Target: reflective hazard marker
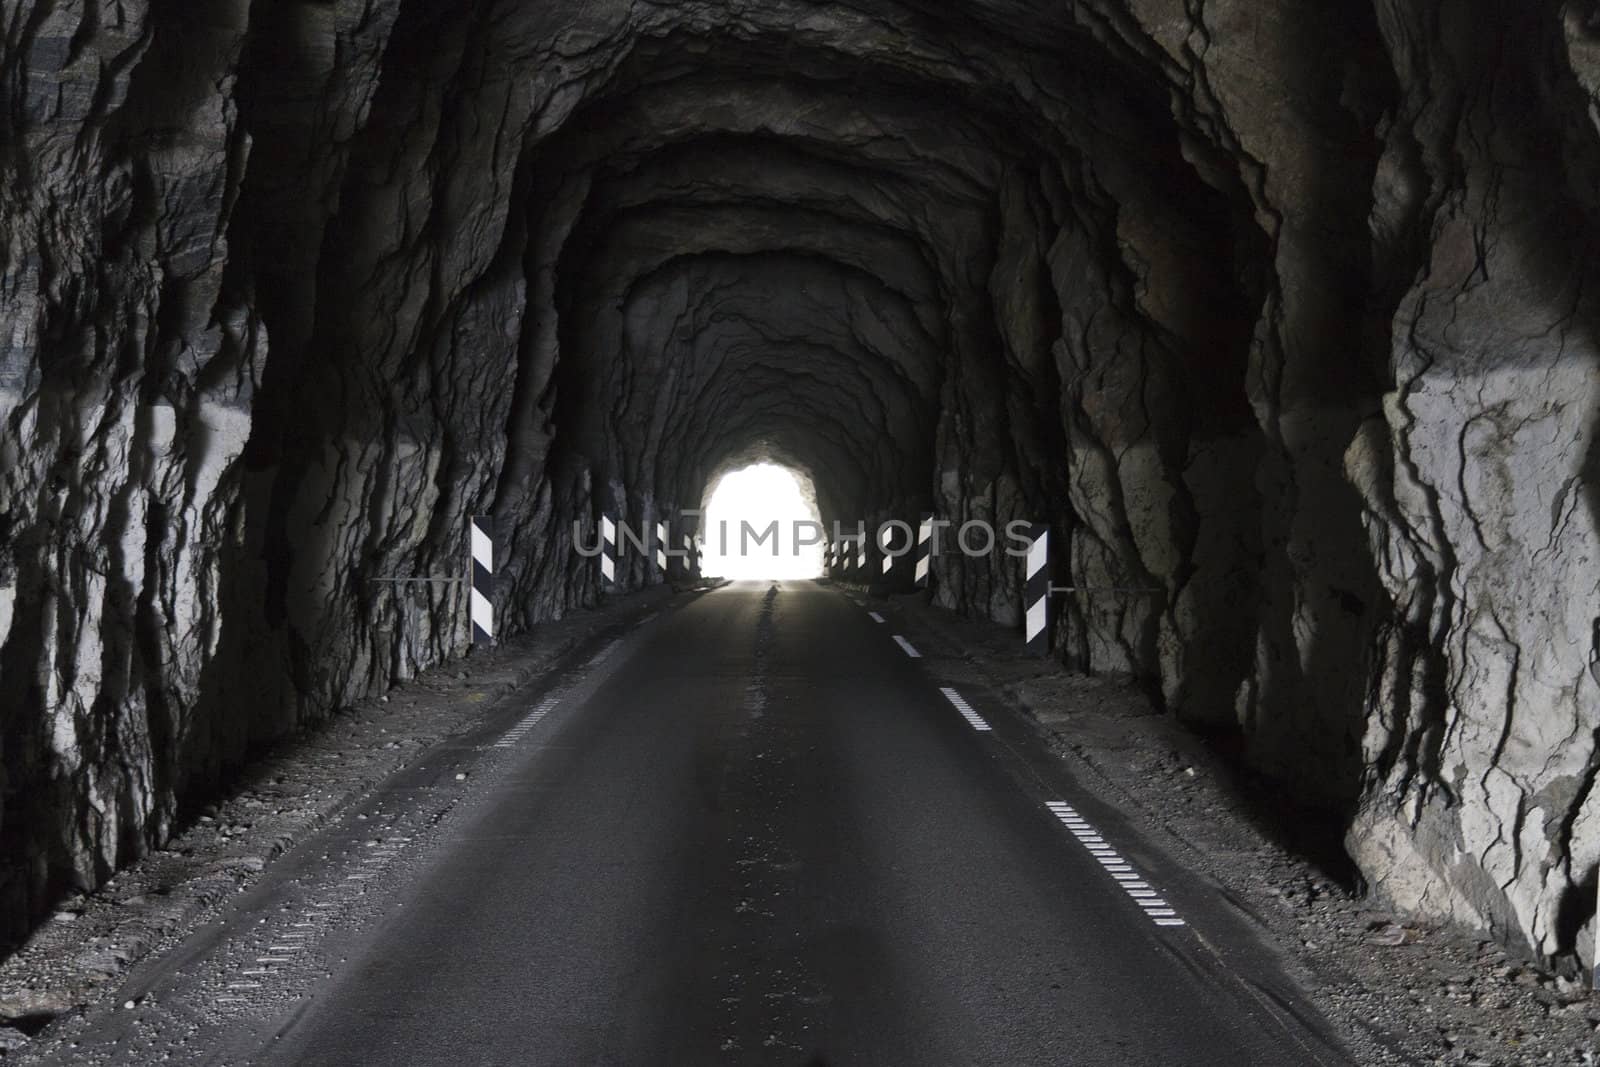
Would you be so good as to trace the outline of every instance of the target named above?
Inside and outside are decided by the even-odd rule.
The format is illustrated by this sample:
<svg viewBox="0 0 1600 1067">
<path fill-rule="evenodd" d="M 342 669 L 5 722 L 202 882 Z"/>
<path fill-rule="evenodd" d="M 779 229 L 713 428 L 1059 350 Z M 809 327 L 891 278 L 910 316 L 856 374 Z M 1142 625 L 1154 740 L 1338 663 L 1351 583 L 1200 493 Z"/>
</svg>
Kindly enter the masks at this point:
<svg viewBox="0 0 1600 1067">
<path fill-rule="evenodd" d="M 491 645 L 494 639 L 493 600 L 493 560 L 492 519 L 472 515 L 469 519 L 472 568 L 470 599 L 471 640 L 474 645 Z"/>
<path fill-rule="evenodd" d="M 1049 605 L 1050 579 L 1048 563 L 1049 557 L 1049 526 L 1044 524 L 1035 524 L 1029 527 L 1029 546 L 1026 557 L 1025 572 L 1025 641 L 1028 655 L 1045 657 L 1049 651 Z"/>
<path fill-rule="evenodd" d="M 932 513 L 923 513 L 919 525 L 915 563 L 915 586 L 923 590 L 929 586 L 931 563 L 931 546 L 933 517 Z"/>
<path fill-rule="evenodd" d="M 615 523 L 609 515 L 602 515 L 602 550 L 600 558 L 603 583 L 608 586 L 614 586 L 617 581 L 616 575 L 617 553 L 617 532 Z"/>
<path fill-rule="evenodd" d="M 657 568 L 660 575 L 664 579 L 667 573 L 668 567 L 667 548 L 668 544 L 668 524 L 664 521 L 657 521 L 656 526 L 656 535 L 655 556 Z"/>
</svg>

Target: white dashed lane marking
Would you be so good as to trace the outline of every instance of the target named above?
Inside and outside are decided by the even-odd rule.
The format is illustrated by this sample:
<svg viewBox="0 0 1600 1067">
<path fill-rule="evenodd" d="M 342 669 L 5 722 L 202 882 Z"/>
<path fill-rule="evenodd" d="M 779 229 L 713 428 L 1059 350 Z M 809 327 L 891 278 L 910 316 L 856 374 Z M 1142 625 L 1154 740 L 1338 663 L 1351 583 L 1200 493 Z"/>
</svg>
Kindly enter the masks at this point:
<svg viewBox="0 0 1600 1067">
<path fill-rule="evenodd" d="M 991 732 L 991 727 L 982 717 L 977 714 L 963 697 L 954 688 L 942 687 L 941 691 L 946 698 L 976 731 Z"/>
<path fill-rule="evenodd" d="M 1046 806 L 1132 900 L 1157 926 L 1179 927 L 1187 925 L 1176 911 L 1130 864 L 1111 847 L 1092 825 L 1064 801 L 1052 800 Z M 950 703 L 976 731 L 992 732 L 992 728 L 953 687 L 941 687 L 941 692 Z M 922 657 L 904 636 L 896 634 L 893 639 L 910 659 Z M 881 625 L 886 619 L 877 612 L 868 612 L 869 616 Z"/>
<path fill-rule="evenodd" d="M 561 697 L 553 695 L 544 700 L 527 716 L 522 719 L 495 743 L 493 747 L 505 748 L 514 746 L 552 710 L 559 705 Z"/>
<path fill-rule="evenodd" d="M 1186 925 L 1169 903 L 1121 857 L 1105 843 L 1103 839 L 1086 820 L 1064 801 L 1048 801 L 1047 808 L 1087 849 L 1135 903 L 1158 926 L 1177 927 Z M 945 693 L 948 697 L 953 691 L 946 689 Z"/>
</svg>

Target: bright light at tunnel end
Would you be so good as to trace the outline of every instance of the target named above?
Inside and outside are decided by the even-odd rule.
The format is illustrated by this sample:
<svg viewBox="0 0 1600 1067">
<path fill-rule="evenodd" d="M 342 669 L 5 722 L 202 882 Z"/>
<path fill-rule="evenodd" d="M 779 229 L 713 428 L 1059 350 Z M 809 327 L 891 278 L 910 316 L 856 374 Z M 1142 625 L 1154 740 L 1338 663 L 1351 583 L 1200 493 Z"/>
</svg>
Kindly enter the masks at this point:
<svg viewBox="0 0 1600 1067">
<path fill-rule="evenodd" d="M 752 579 L 796 579 L 816 577 L 823 573 L 823 534 L 808 482 L 804 488 L 793 470 L 765 462 L 727 473 L 717 481 L 705 508 L 700 539 L 703 572 L 735 580 Z"/>
<path fill-rule="evenodd" d="M 870 544 L 881 558 L 899 559 L 916 551 L 917 523 L 892 518 L 879 522 L 869 535 L 868 521 L 824 523 L 818 515 L 810 485 L 788 468 L 764 462 L 725 474 L 716 484 L 704 509 L 679 510 L 674 518 L 634 524 L 606 513 L 601 524 L 609 536 L 601 536 L 593 523 L 574 522 L 573 545 L 583 558 L 624 554 L 629 549 L 677 566 L 697 557 L 701 573 L 733 580 L 814 578 L 824 574 L 824 548 L 831 545 L 839 556 L 857 556 Z M 970 558 L 997 554 L 1024 559 L 1029 551 L 1031 523 L 1015 519 L 1000 530 L 980 519 L 957 525 L 948 519 L 923 518 L 921 534 L 928 556 L 942 555 L 951 548 Z M 955 537 L 941 536 L 954 529 Z"/>
</svg>

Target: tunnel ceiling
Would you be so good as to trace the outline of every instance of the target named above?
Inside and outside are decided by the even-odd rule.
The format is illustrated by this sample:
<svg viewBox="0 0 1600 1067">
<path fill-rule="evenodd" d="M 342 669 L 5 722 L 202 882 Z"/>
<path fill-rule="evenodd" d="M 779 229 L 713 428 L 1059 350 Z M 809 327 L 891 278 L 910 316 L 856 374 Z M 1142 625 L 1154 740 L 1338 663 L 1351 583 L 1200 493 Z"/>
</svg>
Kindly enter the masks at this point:
<svg viewBox="0 0 1600 1067">
<path fill-rule="evenodd" d="M 697 500 L 711 474 L 765 457 L 792 464 L 814 478 L 825 514 L 841 518 L 931 502 L 932 453 L 940 394 L 952 362 L 997 360 L 987 286 L 1002 223 L 996 205 L 1005 174 L 1061 166 L 1073 136 L 1092 136 L 1068 103 L 1124 115 L 1142 86 L 1084 31 L 1058 26 L 1019 63 L 1018 45 L 981 20 L 957 27 L 910 11 L 854 12 L 778 6 L 699 26 L 676 10 L 651 11 L 629 36 L 590 46 L 582 95 L 549 136 L 530 138 L 524 167 L 535 224 L 565 234 L 560 246 L 537 249 L 529 274 L 551 274 L 569 397 L 578 397 L 583 446 L 629 484 L 653 484 L 674 502 Z M 1145 83 L 1145 111 L 1162 114 Z"/>
<path fill-rule="evenodd" d="M 459 575 L 467 515 L 494 521 L 499 621 L 508 635 L 598 601 L 599 577 L 575 551 L 602 511 L 645 523 L 697 504 L 721 471 L 769 458 L 809 475 L 824 519 L 1050 522 L 1055 574 L 1077 591 L 1059 601 L 1055 646 L 1068 667 L 1127 676 L 1180 718 L 1225 739 L 1292 799 L 1335 813 L 1352 860 L 1397 905 L 1493 931 L 1548 957 L 1591 950 L 1600 829 L 1595 416 L 1600 404 L 1592 285 L 1600 168 L 1595 125 L 1600 42 L 1584 4 L 1433 0 L 1331 5 L 1313 0 L 1070 0 L 1057 4 L 705 2 L 19 0 L 0 15 L 0 858 L 0 913 L 31 918 L 155 846 L 262 744 L 468 650 L 458 588 L 387 586 L 384 577 Z M 947 555 L 934 564 L 935 604 L 1009 625 L 1020 617 L 1020 576 L 1010 560 Z M 644 559 L 627 560 L 622 589 L 656 580 Z"/>
</svg>

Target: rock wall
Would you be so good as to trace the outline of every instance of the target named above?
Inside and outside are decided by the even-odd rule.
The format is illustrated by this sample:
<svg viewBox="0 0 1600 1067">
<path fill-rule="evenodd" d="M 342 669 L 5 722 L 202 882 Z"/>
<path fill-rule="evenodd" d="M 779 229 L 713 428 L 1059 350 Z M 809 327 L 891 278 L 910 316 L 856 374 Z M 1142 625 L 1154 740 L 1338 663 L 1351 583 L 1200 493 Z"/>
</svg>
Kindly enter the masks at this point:
<svg viewBox="0 0 1600 1067">
<path fill-rule="evenodd" d="M 263 744 L 466 648 L 459 588 L 393 586 L 374 579 L 461 573 L 465 516 L 492 514 L 502 541 L 501 627 L 515 632 L 599 595 L 571 544 L 605 506 L 638 523 L 698 502 L 716 474 L 754 458 L 788 462 L 811 477 L 824 518 L 1048 519 L 1058 531 L 1057 575 L 1088 590 L 1062 601 L 1057 645 L 1072 666 L 1141 677 L 1177 716 L 1238 741 L 1287 792 L 1347 818 L 1349 850 L 1376 889 L 1406 907 L 1486 928 L 1549 957 L 1592 954 L 1595 870 L 1600 867 L 1597 428 L 1600 371 L 1587 269 L 1596 233 L 1600 18 L 1577 4 L 1395 0 L 1333 9 L 1304 0 L 1081 0 L 1055 5 L 888 3 L 509 4 L 366 0 L 208 5 L 201 15 L 170 3 L 19 0 L 0 20 L 0 913 L 13 940 L 65 890 L 89 887 L 166 837 L 188 808 Z M 1006 622 L 1020 613 L 1015 565 L 950 553 L 936 565 L 939 602 Z"/>
<path fill-rule="evenodd" d="M 1597 518 L 1600 513 L 1600 359 L 1597 294 L 1586 276 L 1597 252 L 1594 208 L 1600 170 L 1584 82 L 1593 85 L 1596 28 L 1570 7 L 1563 17 L 1508 6 L 1500 14 L 1501 41 L 1466 23 L 1428 43 L 1415 19 L 1391 13 L 1384 30 L 1406 91 L 1388 134 L 1378 189 L 1396 204 L 1408 200 L 1429 241 L 1423 265 L 1396 306 L 1384 405 L 1350 442 L 1344 469 L 1363 497 L 1372 556 L 1390 605 L 1377 630 L 1363 743 L 1363 802 L 1348 839 L 1352 854 L 1378 885 L 1403 905 L 1530 940 L 1542 954 L 1570 951 L 1582 930 L 1585 956 L 1593 958 L 1596 868 L 1600 863 L 1600 793 L 1595 790 L 1600 717 Z"/>
</svg>

